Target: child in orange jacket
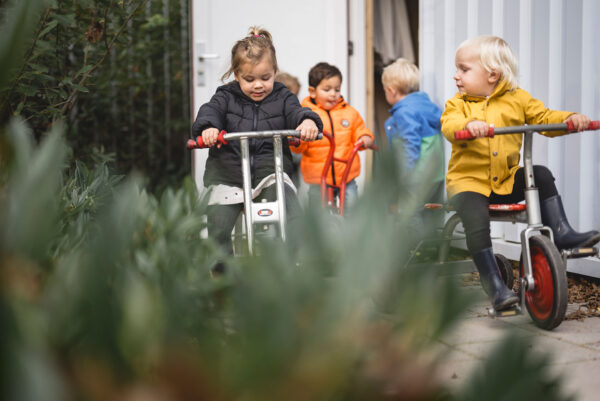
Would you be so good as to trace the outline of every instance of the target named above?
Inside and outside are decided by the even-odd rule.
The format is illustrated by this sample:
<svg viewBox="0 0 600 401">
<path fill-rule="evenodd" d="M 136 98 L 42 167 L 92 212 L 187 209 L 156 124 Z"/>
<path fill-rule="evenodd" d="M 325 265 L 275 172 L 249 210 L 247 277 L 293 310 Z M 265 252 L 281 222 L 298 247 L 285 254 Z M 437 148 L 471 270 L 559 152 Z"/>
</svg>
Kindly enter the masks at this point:
<svg viewBox="0 0 600 401">
<path fill-rule="evenodd" d="M 325 62 L 320 62 L 309 70 L 309 96 L 302 101 L 302 106 L 308 107 L 319 115 L 323 123 L 323 131 L 332 134 L 335 139 L 335 150 L 334 157 L 347 160 L 355 145 L 360 142 L 366 148 L 372 145 L 374 141 L 374 136 L 366 126 L 358 111 L 349 105 L 341 95 L 342 74 L 338 68 Z M 309 142 L 304 142 L 297 147 L 290 147 L 293 152 L 302 154 L 301 170 L 304 180 L 309 186 L 309 207 L 315 207 L 320 205 L 321 199 L 320 185 L 322 173 L 330 146 L 328 138 Z M 345 211 L 351 208 L 358 196 L 357 186 L 355 179 L 360 173 L 360 161 L 358 157 L 353 163 L 347 179 L 345 193 Z M 334 162 L 326 181 L 328 185 L 339 185 L 346 165 L 340 162 Z"/>
</svg>

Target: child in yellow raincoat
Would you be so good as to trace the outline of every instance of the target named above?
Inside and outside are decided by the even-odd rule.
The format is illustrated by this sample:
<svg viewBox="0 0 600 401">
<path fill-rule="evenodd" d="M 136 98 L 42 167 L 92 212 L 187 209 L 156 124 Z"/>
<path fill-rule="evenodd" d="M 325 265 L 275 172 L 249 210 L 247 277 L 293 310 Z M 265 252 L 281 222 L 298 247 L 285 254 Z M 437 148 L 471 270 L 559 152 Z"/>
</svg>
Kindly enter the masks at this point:
<svg viewBox="0 0 600 401">
<path fill-rule="evenodd" d="M 493 36 L 482 36 L 463 42 L 457 49 L 455 60 L 457 70 L 454 76 L 458 90 L 457 94 L 447 101 L 441 119 L 443 135 L 453 144 L 446 179 L 446 187 L 450 203 L 454 206 L 462 220 L 466 233 L 467 246 L 480 274 L 482 285 L 490 297 L 495 310 L 506 309 L 519 301 L 516 294 L 507 288 L 501 279 L 492 248 L 488 207 L 490 203 L 503 204 L 520 202 L 524 199 L 524 170 L 519 165 L 522 134 L 504 135 L 486 138 L 490 125 L 495 127 L 572 122 L 577 131 L 586 130 L 590 121 L 585 115 L 563 111 L 550 110 L 517 85 L 517 61 L 511 49 L 503 39 Z M 543 223 L 553 230 L 555 243 L 559 249 L 572 248 L 592 245 L 600 240 L 600 233 L 596 231 L 581 233 L 575 231 L 568 222 L 551 173 L 546 167 L 537 165 L 533 167 L 535 180 L 539 191 Z M 467 129 L 476 139 L 469 141 L 455 141 L 453 132 Z M 546 132 L 546 136 L 563 135 L 567 132 Z"/>
</svg>

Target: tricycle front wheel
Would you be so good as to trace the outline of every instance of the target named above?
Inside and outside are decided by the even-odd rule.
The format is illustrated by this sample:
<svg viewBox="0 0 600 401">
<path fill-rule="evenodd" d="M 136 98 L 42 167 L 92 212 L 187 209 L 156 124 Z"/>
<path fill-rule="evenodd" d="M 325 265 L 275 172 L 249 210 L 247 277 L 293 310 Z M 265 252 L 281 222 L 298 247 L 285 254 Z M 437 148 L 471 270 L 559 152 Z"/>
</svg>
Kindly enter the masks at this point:
<svg viewBox="0 0 600 401">
<path fill-rule="evenodd" d="M 525 292 L 525 303 L 531 317 L 535 324 L 542 329 L 551 330 L 560 325 L 565 316 L 568 299 L 568 290 L 565 264 L 558 250 L 554 244 L 548 237 L 541 235 L 536 235 L 530 238 L 530 246 L 532 270 L 535 289 Z M 524 276 L 523 258 L 521 256 L 520 267 L 521 276 Z"/>
</svg>

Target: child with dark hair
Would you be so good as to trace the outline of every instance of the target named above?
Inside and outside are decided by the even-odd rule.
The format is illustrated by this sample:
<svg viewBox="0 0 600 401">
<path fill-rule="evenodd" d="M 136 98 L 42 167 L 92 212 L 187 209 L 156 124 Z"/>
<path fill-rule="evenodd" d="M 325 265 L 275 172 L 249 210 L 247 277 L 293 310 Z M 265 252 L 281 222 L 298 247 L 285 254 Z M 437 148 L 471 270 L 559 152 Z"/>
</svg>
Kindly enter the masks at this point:
<svg viewBox="0 0 600 401">
<path fill-rule="evenodd" d="M 361 143 L 366 148 L 372 145 L 374 141 L 374 136 L 366 126 L 358 111 L 349 105 L 341 95 L 342 74 L 338 68 L 325 62 L 320 62 L 309 70 L 309 96 L 302 101 L 302 105 L 309 108 L 318 114 L 323 122 L 323 131 L 332 134 L 335 139 L 335 158 L 347 159 L 356 143 Z M 304 180 L 309 186 L 309 204 L 313 207 L 321 203 L 320 185 L 322 172 L 326 161 L 330 146 L 328 139 L 324 138 L 310 143 L 303 143 L 291 151 L 302 154 L 301 169 Z M 349 209 L 358 197 L 358 191 L 355 179 L 360 173 L 360 160 L 356 159 L 353 163 L 346 182 L 345 201 L 345 212 Z M 344 163 L 334 161 L 326 180 L 328 185 L 340 185 L 342 178 L 342 174 L 346 166 Z"/>
</svg>

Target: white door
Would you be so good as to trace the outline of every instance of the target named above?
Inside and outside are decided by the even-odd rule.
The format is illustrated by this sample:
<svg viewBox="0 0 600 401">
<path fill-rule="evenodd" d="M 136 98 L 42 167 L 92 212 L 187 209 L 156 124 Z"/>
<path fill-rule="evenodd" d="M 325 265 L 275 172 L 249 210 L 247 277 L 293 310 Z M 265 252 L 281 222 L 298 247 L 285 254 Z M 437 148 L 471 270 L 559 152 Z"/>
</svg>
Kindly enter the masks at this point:
<svg viewBox="0 0 600 401">
<path fill-rule="evenodd" d="M 280 70 L 296 76 L 301 81 L 300 100 L 308 94 L 308 71 L 317 62 L 326 61 L 339 67 L 344 77 L 348 77 L 348 17 L 347 0 L 277 0 L 192 0 L 191 5 L 192 24 L 193 94 L 193 119 L 201 105 L 209 100 L 218 86 L 223 84 L 220 79 L 230 66 L 231 49 L 236 41 L 246 36 L 250 27 L 256 25 L 268 30 L 272 34 Z M 197 186 L 202 191 L 204 166 L 208 154 L 208 150 L 195 150 L 193 158 L 193 175 Z M 348 94 L 347 78 L 343 80 L 342 93 Z"/>
</svg>

